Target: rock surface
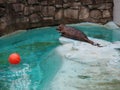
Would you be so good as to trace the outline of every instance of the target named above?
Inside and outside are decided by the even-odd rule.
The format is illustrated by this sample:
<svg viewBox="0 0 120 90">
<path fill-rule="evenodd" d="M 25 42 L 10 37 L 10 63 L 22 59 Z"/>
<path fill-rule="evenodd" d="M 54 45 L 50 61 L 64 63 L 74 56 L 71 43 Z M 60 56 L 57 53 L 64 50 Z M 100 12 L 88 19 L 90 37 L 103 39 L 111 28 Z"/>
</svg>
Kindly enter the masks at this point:
<svg viewBox="0 0 120 90">
<path fill-rule="evenodd" d="M 61 46 L 57 47 L 56 52 L 57 53 L 62 56 L 62 62 L 63 62 L 62 66 L 53 80 L 50 87 L 51 87 L 50 90 L 119 90 L 120 86 L 119 85 L 120 79 L 119 74 L 120 76 L 120 51 L 119 51 L 114 48 L 120 48 L 120 42 L 112 43 L 103 40 L 91 38 L 94 41 L 101 43 L 104 47 L 98 48 L 100 47 L 93 46 L 87 43 L 73 40 L 62 37 L 59 39 L 62 44 Z"/>
<path fill-rule="evenodd" d="M 101 23 L 103 24 L 109 21 L 113 21 L 112 20 L 113 0 L 10 0 L 4 1 L 6 0 L 0 0 L 0 36 L 9 32 L 15 31 L 16 30 L 33 28 L 34 27 L 38 27 L 51 25 L 55 25 L 63 23 L 79 23 L 84 21 L 86 22 L 90 22 Z M 28 19 L 23 21 L 24 17 L 25 18 L 27 18 Z M 21 26 L 18 26 L 19 25 Z"/>
</svg>

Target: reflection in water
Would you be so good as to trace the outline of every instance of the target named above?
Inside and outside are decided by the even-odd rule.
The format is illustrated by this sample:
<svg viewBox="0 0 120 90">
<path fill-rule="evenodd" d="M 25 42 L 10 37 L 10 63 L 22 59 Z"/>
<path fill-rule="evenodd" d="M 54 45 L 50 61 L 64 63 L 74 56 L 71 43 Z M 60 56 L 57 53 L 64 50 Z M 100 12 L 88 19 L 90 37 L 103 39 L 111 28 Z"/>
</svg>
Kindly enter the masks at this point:
<svg viewBox="0 0 120 90">
<path fill-rule="evenodd" d="M 30 80 L 30 76 L 26 73 L 30 72 L 30 68 L 29 65 L 25 64 L 24 66 L 26 67 L 19 69 L 19 66 L 18 68 L 15 66 L 11 66 L 9 67 L 11 72 L 13 73 L 9 76 L 10 80 L 13 76 L 14 79 L 15 77 L 16 79 L 11 80 L 10 90 L 15 90 L 16 88 L 22 90 L 22 89 L 25 90 L 29 90 L 29 86 L 31 82 Z"/>
<path fill-rule="evenodd" d="M 30 66 L 29 64 L 23 64 L 19 66 L 20 65 L 10 65 L 9 68 L 10 69 L 5 72 L 5 76 L 4 76 L 6 80 L 3 80 L 4 86 L 1 87 L 2 90 L 3 90 L 4 87 L 9 87 L 9 90 L 32 90 L 30 89 L 35 90 L 37 90 L 39 83 L 40 85 L 40 81 L 41 81 L 43 76 L 41 75 L 43 74 L 41 70 L 39 65 L 34 63 L 34 64 Z"/>
</svg>

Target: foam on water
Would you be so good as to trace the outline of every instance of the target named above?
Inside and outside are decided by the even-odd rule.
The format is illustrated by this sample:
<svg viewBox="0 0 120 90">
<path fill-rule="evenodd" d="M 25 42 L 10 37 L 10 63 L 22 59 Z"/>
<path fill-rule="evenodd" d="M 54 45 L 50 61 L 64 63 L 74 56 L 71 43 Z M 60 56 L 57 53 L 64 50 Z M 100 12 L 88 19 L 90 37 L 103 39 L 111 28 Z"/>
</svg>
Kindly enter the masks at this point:
<svg viewBox="0 0 120 90">
<path fill-rule="evenodd" d="M 37 90 L 41 80 L 42 80 L 42 74 L 40 66 L 37 64 L 38 65 L 34 65 L 30 66 L 29 64 L 22 64 L 22 67 L 21 67 L 18 65 L 11 65 L 7 68 L 10 70 L 8 72 L 8 70 L 4 72 L 6 73 L 4 73 L 5 75 L 6 76 L 2 76 L 1 80 L 2 78 L 4 85 L 3 87 L 0 87 L 1 90 L 4 90 L 5 87 L 10 89 L 7 90 Z"/>
<path fill-rule="evenodd" d="M 104 47 L 99 47 L 83 42 L 73 40 L 66 38 L 62 37 L 58 39 L 62 44 L 62 45 L 56 48 L 56 52 L 62 57 L 63 64 L 61 68 L 56 75 L 51 84 L 51 90 L 119 90 L 120 86 L 119 87 L 120 81 L 120 42 L 113 43 L 103 40 L 93 38 L 89 38 L 92 40 L 102 45 Z"/>
</svg>

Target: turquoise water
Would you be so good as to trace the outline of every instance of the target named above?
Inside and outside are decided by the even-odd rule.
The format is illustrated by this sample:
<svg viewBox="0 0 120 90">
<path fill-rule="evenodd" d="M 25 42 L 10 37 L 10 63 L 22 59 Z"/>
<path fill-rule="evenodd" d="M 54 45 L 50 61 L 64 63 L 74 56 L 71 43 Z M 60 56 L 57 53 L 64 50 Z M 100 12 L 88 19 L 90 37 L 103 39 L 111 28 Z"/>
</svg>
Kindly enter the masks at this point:
<svg viewBox="0 0 120 90">
<path fill-rule="evenodd" d="M 3 90 L 42 90 L 45 88 L 49 88 L 49 84 L 52 79 L 59 69 L 62 64 L 61 59 L 61 57 L 55 52 L 54 51 L 55 48 L 60 45 L 58 39 L 60 36 L 60 34 L 56 31 L 56 27 L 50 27 L 46 28 L 39 28 L 31 30 L 30 30 L 16 34 L 7 36 L 7 37 L 0 38 L 0 89 Z M 120 31 L 118 30 L 110 30 L 107 28 L 99 26 L 72 26 L 79 29 L 86 33 L 88 36 L 102 39 L 113 42 L 113 41 L 117 41 L 120 40 L 119 34 L 120 36 Z M 8 58 L 11 53 L 13 53 L 16 52 L 20 54 L 22 59 L 20 64 L 18 65 L 10 65 L 8 61 Z"/>
</svg>

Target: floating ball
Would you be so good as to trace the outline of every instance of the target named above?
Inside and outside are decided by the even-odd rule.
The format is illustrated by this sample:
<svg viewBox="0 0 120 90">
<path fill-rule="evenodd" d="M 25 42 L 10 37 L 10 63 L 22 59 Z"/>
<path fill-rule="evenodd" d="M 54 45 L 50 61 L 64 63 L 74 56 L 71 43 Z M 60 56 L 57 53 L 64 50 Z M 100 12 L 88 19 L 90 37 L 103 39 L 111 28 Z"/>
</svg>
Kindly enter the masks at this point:
<svg viewBox="0 0 120 90">
<path fill-rule="evenodd" d="M 15 53 L 12 53 L 9 57 L 8 59 L 11 65 L 12 64 L 19 64 L 21 59 L 19 54 Z"/>
</svg>

